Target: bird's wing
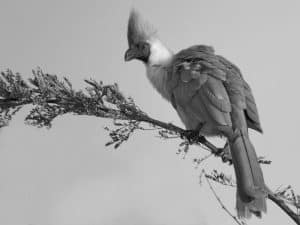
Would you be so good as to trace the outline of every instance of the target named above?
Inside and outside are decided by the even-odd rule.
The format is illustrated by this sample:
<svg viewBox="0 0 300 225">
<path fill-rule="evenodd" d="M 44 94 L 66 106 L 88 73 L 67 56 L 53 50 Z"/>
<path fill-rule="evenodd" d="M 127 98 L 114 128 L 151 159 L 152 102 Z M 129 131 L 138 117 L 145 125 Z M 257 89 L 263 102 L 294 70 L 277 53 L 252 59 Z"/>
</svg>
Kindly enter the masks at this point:
<svg viewBox="0 0 300 225">
<path fill-rule="evenodd" d="M 247 106 L 245 114 L 246 114 L 247 122 L 247 123 L 249 127 L 262 133 L 263 131 L 261 125 L 257 108 L 254 97 L 252 93 L 252 91 L 248 83 L 246 82 L 244 82 L 244 87 L 246 98 L 246 104 Z"/>
<path fill-rule="evenodd" d="M 175 108 L 179 105 L 180 107 L 185 109 L 196 117 L 199 116 L 200 120 L 204 118 L 206 120 L 213 121 L 214 124 L 218 126 L 231 126 L 231 119 L 230 115 L 231 109 L 231 103 L 226 89 L 223 83 L 227 80 L 226 67 L 215 56 L 212 48 L 205 46 L 194 46 L 180 52 L 175 56 L 167 83 L 167 88 L 172 97 L 172 103 Z"/>
<path fill-rule="evenodd" d="M 231 76 L 229 76 L 229 78 L 234 77 L 241 77 L 241 78 L 243 82 L 244 92 L 246 99 L 246 107 L 245 111 L 246 119 L 248 127 L 258 131 L 259 132 L 263 132 L 259 117 L 258 111 L 254 97 L 252 93 L 252 91 L 249 85 L 244 79 L 238 67 L 237 67 L 232 63 L 228 60 L 221 56 L 217 56 L 220 62 L 226 66 L 226 67 L 230 72 Z"/>
<path fill-rule="evenodd" d="M 172 97 L 172 103 L 181 116 L 183 121 L 188 128 L 197 129 L 197 125 L 193 127 L 192 125 L 204 123 L 203 129 L 205 130 L 204 134 L 209 134 L 216 135 L 220 134 L 226 136 L 229 144 L 235 171 L 237 184 L 237 209 L 239 217 L 248 217 L 252 212 L 260 216 L 262 211 L 266 211 L 265 195 L 264 188 L 265 186 L 262 171 L 258 162 L 254 147 L 251 143 L 248 134 L 248 127 L 258 128 L 251 124 L 259 124 L 258 115 L 253 96 L 249 87 L 242 77 L 238 69 L 226 60 L 219 56 L 215 55 L 211 48 L 203 46 L 195 46 L 179 52 L 175 57 L 171 67 L 167 83 L 167 88 L 170 92 Z M 209 124 L 205 127 L 205 123 Z"/>
</svg>

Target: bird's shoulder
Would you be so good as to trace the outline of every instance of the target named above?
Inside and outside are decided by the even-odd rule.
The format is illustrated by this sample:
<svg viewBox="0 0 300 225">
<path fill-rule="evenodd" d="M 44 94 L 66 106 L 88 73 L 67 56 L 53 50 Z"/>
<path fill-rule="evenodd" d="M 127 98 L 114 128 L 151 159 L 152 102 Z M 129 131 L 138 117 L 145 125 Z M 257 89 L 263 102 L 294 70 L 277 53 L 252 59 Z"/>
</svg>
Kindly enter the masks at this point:
<svg viewBox="0 0 300 225">
<path fill-rule="evenodd" d="M 171 80 L 176 81 L 188 82 L 194 80 L 203 79 L 207 76 L 209 76 L 222 81 L 226 80 L 227 73 L 227 69 L 226 64 L 220 61 L 219 57 L 215 54 L 214 50 L 211 46 L 201 45 L 195 45 L 188 48 L 182 50 L 175 54 L 172 61 L 169 66 L 169 75 Z"/>
<path fill-rule="evenodd" d="M 197 95 L 201 94 L 213 105 L 223 112 L 229 112 L 231 109 L 230 101 L 223 84 L 226 80 L 226 66 L 219 61 L 217 55 L 214 54 L 214 50 L 212 47 L 203 45 L 197 45 L 183 50 L 176 54 L 172 63 L 169 78 L 168 87 L 170 92 L 174 94 L 174 106 L 178 102 L 182 104 L 190 102 L 192 98 L 197 98 Z"/>
<path fill-rule="evenodd" d="M 248 126 L 261 132 L 261 128 L 257 109 L 253 95 L 249 85 L 244 79 L 240 70 L 237 66 L 223 56 L 217 55 L 212 47 L 204 45 L 196 45 L 179 51 L 176 55 L 175 54 L 172 62 L 169 67 L 169 73 L 168 77 L 167 88 L 170 93 L 175 93 L 179 92 L 184 93 L 186 98 L 193 96 L 201 89 L 201 93 L 206 95 L 210 102 L 222 111 L 230 111 L 230 106 L 229 102 L 245 110 L 246 113 Z"/>
</svg>

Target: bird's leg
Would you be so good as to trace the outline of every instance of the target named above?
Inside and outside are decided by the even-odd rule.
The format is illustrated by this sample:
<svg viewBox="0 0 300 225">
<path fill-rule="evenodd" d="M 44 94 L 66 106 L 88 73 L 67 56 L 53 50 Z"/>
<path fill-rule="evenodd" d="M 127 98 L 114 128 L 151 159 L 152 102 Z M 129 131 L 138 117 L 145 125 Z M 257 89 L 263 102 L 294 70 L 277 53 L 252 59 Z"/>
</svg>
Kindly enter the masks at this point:
<svg viewBox="0 0 300 225">
<path fill-rule="evenodd" d="M 185 133 L 185 135 L 184 135 L 189 142 L 192 143 L 196 141 L 199 135 L 199 132 L 196 130 L 186 130 Z"/>
<path fill-rule="evenodd" d="M 232 155 L 231 157 L 230 147 L 228 141 L 227 141 L 223 148 L 218 148 L 218 153 L 217 151 L 216 156 L 220 156 L 223 162 L 229 162 L 229 164 L 232 164 Z"/>
<path fill-rule="evenodd" d="M 189 142 L 192 143 L 197 142 L 198 138 L 199 140 L 200 132 L 201 130 L 204 125 L 204 123 L 199 123 L 197 127 L 195 128 L 197 129 L 191 130 L 187 130 L 185 131 L 185 135 L 184 135 Z"/>
</svg>

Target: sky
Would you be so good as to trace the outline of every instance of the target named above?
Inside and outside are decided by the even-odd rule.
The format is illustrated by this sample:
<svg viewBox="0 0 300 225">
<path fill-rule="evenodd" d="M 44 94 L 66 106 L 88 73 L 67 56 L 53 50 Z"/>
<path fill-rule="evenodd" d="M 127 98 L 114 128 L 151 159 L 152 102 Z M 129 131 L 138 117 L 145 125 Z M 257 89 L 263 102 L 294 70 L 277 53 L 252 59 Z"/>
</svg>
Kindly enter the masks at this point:
<svg viewBox="0 0 300 225">
<path fill-rule="evenodd" d="M 273 191 L 281 185 L 290 185 L 300 194 L 298 137 L 300 120 L 299 90 L 300 10 L 300 2 L 295 0 L 279 1 L 247 1 L 230 0 L 224 1 L 208 0 L 186 1 L 175 0 L 157 1 L 113 1 L 77 0 L 28 1 L 0 0 L 0 71 L 8 69 L 21 73 L 25 78 L 30 77 L 32 69 L 39 67 L 45 72 L 68 77 L 76 88 L 84 88 L 83 79 L 91 77 L 108 84 L 117 82 L 125 95 L 133 97 L 138 105 L 153 118 L 183 126 L 171 105 L 161 98 L 146 79 L 144 66 L 138 62 L 124 63 L 124 53 L 127 47 L 126 24 L 131 6 L 137 8 L 146 19 L 156 27 L 163 42 L 175 52 L 195 44 L 205 44 L 213 46 L 217 53 L 232 61 L 241 69 L 246 80 L 250 83 L 256 99 L 264 132 L 263 136 L 251 131 L 251 139 L 258 153 L 273 161 L 272 165 L 263 167 L 266 182 Z M 88 117 L 67 115 L 56 119 L 50 130 L 31 127 L 24 124 L 23 120 L 30 107 L 25 107 L 0 134 L 0 224 L 11 225 L 130 225 L 193 225 L 234 224 L 233 220 L 222 210 L 205 182 L 199 185 L 199 176 L 202 167 L 209 171 L 215 168 L 233 175 L 233 169 L 212 157 L 196 169 L 192 162 L 194 157 L 202 157 L 206 152 L 194 146 L 185 159 L 177 153 L 179 140 L 160 140 L 155 132 L 138 132 L 117 150 L 103 146 L 110 139 L 102 127 L 110 125 L 110 121 Z M 247 224 L 294 224 L 273 202 L 268 201 L 268 212 L 261 220 L 253 218 Z M 227 207 L 234 213 L 235 189 L 214 185 L 217 192 Z"/>
</svg>

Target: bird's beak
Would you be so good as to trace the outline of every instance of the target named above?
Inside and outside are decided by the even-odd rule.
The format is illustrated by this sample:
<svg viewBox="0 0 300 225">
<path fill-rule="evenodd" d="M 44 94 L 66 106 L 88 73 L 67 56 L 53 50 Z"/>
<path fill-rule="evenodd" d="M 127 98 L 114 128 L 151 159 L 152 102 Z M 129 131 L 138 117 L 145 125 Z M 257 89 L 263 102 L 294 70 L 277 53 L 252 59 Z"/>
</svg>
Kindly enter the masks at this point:
<svg viewBox="0 0 300 225">
<path fill-rule="evenodd" d="M 133 48 L 129 48 L 125 53 L 124 59 L 126 60 L 124 61 L 129 61 L 138 57 L 139 53 L 138 53 L 137 49 Z"/>
</svg>

